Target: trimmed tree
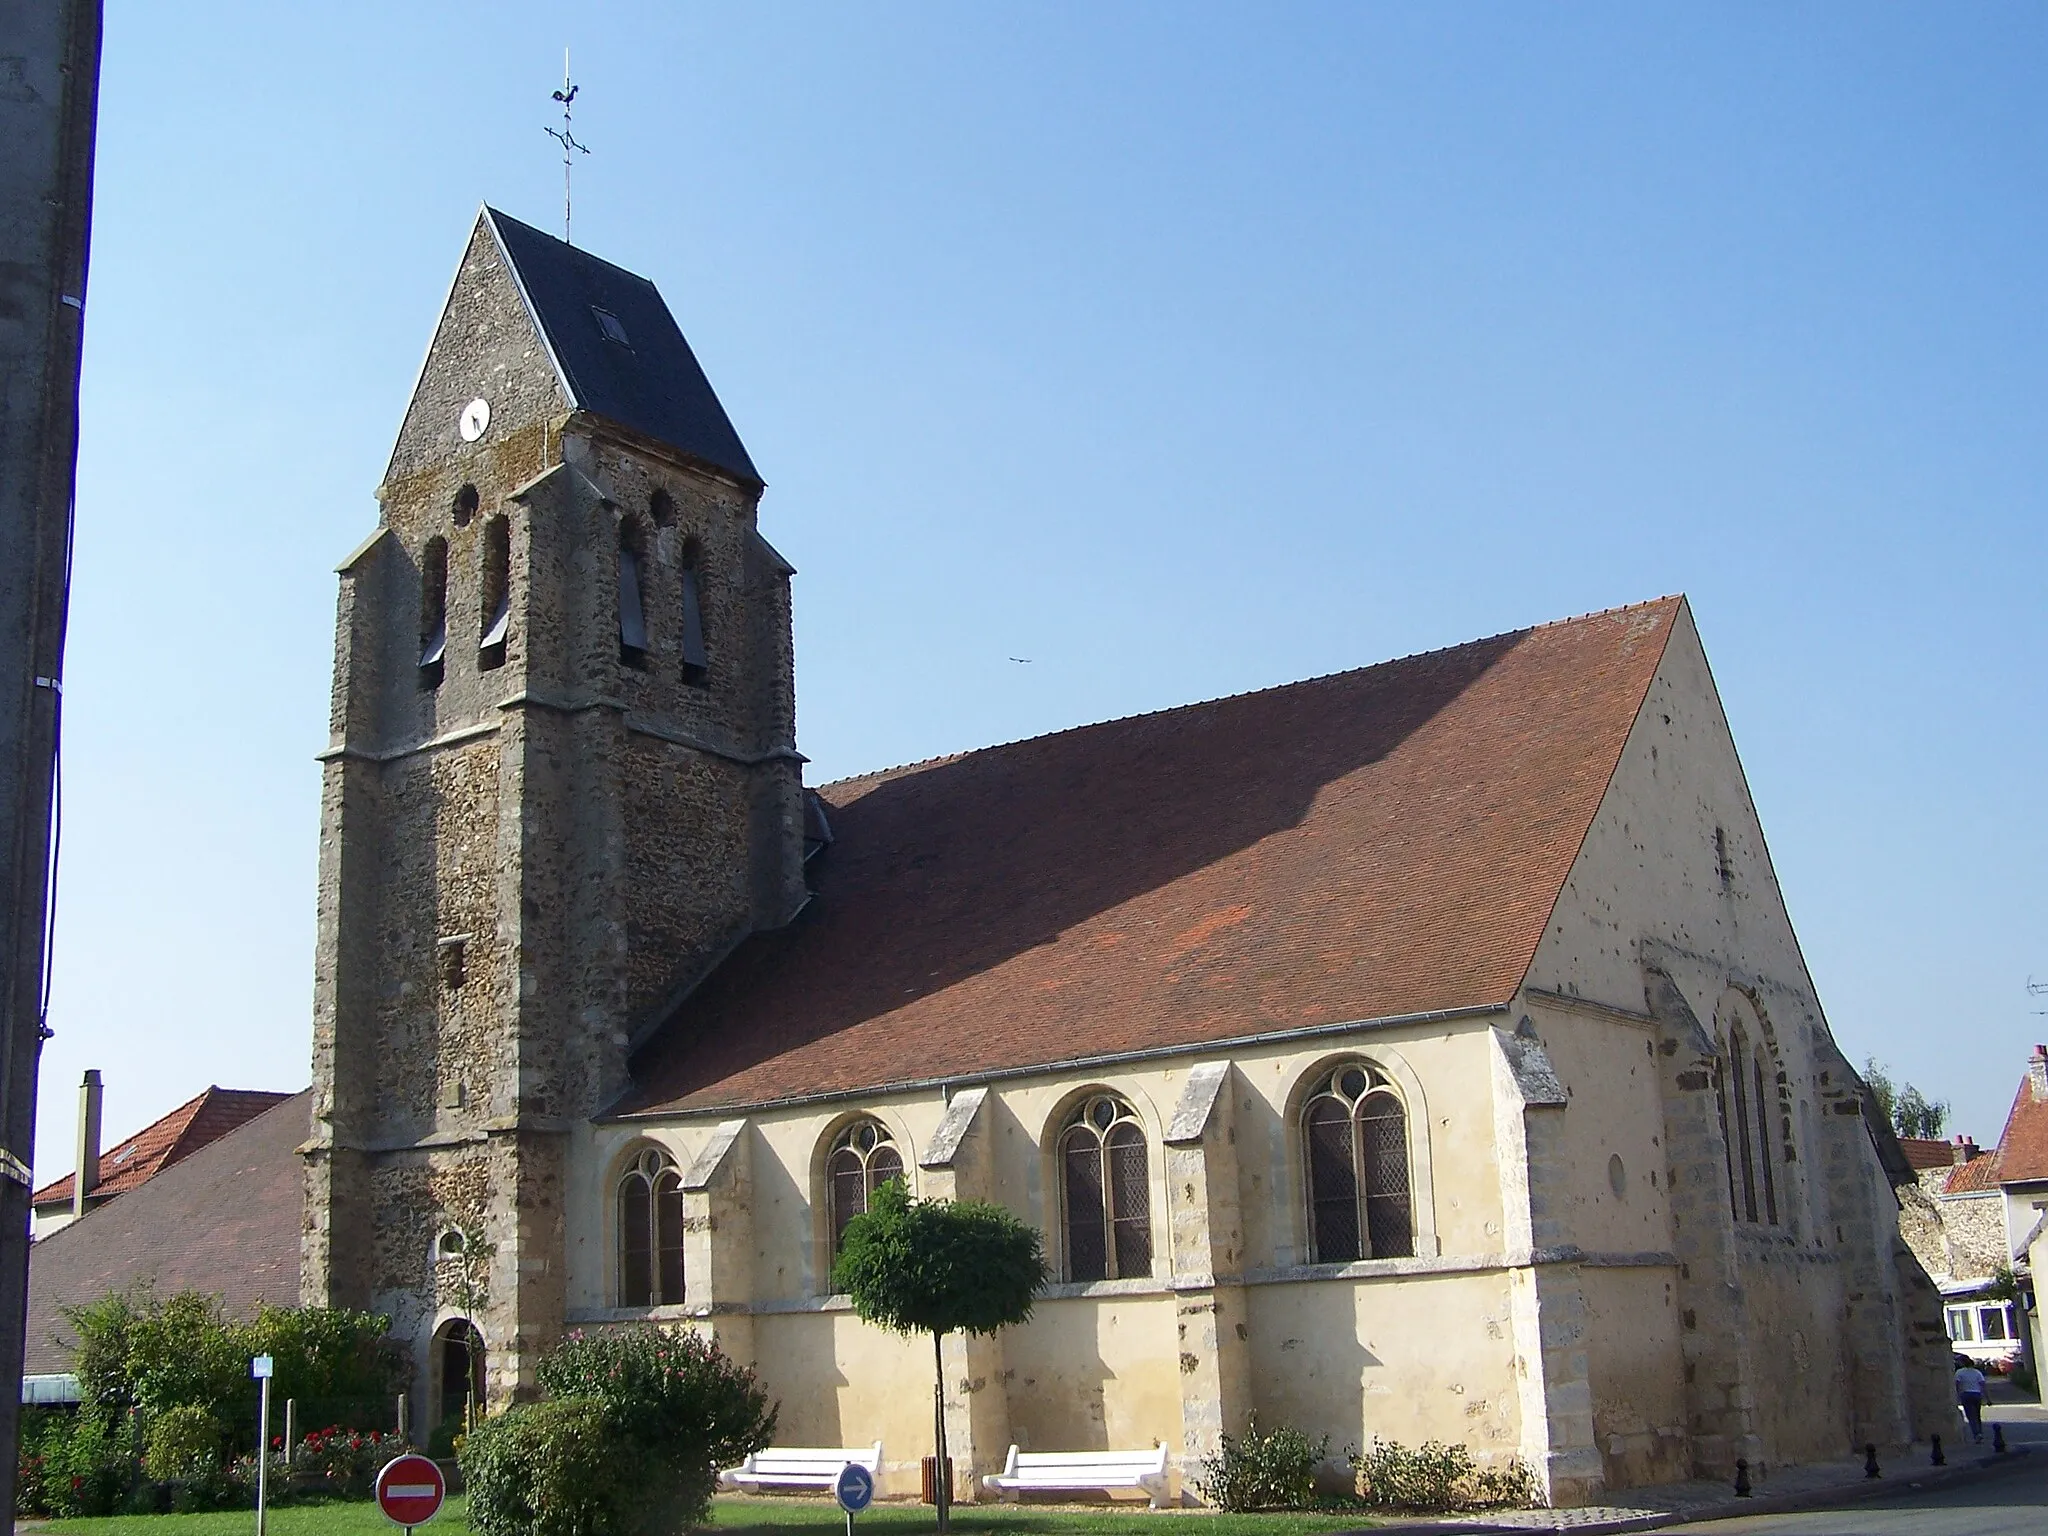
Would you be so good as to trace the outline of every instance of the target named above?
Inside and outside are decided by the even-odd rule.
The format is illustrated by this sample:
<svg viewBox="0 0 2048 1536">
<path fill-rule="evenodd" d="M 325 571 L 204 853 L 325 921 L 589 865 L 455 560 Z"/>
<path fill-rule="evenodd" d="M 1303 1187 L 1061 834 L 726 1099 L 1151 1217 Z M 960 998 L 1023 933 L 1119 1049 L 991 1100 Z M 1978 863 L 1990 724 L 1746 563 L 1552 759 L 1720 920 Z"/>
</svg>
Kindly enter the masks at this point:
<svg viewBox="0 0 2048 1536">
<path fill-rule="evenodd" d="M 1002 1207 L 987 1202 L 913 1201 L 900 1180 L 890 1180 L 875 1191 L 865 1212 L 849 1221 L 832 1275 L 835 1289 L 848 1295 L 862 1320 L 900 1334 L 929 1333 L 934 1338 L 936 1487 L 938 1530 L 948 1531 L 951 1491 L 948 1480 L 942 1342 L 947 1332 L 987 1335 L 1029 1319 L 1034 1295 L 1049 1277 L 1039 1233 Z"/>
</svg>

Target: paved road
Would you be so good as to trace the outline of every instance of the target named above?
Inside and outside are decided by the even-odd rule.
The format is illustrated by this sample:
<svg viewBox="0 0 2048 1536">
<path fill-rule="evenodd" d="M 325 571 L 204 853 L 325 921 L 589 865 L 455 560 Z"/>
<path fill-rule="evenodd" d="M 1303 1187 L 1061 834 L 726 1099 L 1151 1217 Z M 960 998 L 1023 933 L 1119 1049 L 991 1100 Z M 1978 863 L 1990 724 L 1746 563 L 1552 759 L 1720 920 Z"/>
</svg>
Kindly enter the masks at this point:
<svg viewBox="0 0 2048 1536">
<path fill-rule="evenodd" d="M 1749 1536 L 1955 1536 L 2041 1536 L 2048 1531 L 2048 1410 L 2032 1406 L 1997 1404 L 1986 1417 L 2004 1423 L 2011 1443 L 2028 1445 L 2031 1451 L 2012 1466 L 1943 1492 L 1915 1495 L 1902 1488 L 1902 1496 L 1848 1503 L 1837 1509 L 1713 1521 L 1666 1528 L 1670 1536 Z"/>
<path fill-rule="evenodd" d="M 1772 1536 L 2023 1536 L 2039 1536 L 2048 1526 L 2048 1463 L 2035 1454 L 2020 1468 L 1937 1494 L 1849 1504 L 1838 1510 L 1823 1510 L 1668 1527 L 1668 1536 L 1683 1532 L 1698 1536 L 1746 1536 L 1746 1532 Z"/>
</svg>

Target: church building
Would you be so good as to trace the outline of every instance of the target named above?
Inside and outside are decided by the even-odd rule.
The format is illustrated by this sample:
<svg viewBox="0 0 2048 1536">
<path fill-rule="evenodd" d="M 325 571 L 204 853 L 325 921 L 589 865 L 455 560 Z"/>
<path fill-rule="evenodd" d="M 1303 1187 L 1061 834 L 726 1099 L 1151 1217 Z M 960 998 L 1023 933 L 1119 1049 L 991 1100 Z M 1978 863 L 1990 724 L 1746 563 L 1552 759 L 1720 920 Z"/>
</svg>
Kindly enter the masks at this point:
<svg viewBox="0 0 2048 1536">
<path fill-rule="evenodd" d="M 474 1368 L 491 1405 L 534 1394 L 536 1359 L 568 1331 L 650 1319 L 699 1329 L 761 1374 L 788 1445 L 884 1445 L 884 1493 L 914 1493 L 932 1427 L 929 1347 L 863 1325 L 828 1280 L 840 1232 L 887 1178 L 923 1197 L 995 1200 L 1041 1230 L 1055 1273 L 1027 1326 L 945 1344 L 945 1396 L 961 1498 L 1016 1445 L 1039 1451 L 1167 1446 L 1176 1489 L 1249 1417 L 1347 1445 L 1461 1441 L 1484 1463 L 1519 1456 L 1560 1506 L 1627 1486 L 1821 1458 L 1941 1432 L 1953 1416 L 1938 1295 L 1899 1238 L 1894 1187 L 1913 1175 L 1833 1037 L 1800 952 L 1688 603 L 1669 597 L 1304 682 L 808 787 L 795 736 L 790 567 L 758 526 L 763 479 L 651 282 L 486 208 L 470 236 L 379 488 L 380 526 L 343 564 L 319 862 L 313 1106 L 302 1273 L 305 1300 L 383 1310 L 414 1353 L 417 1423 L 457 1409 Z"/>
</svg>

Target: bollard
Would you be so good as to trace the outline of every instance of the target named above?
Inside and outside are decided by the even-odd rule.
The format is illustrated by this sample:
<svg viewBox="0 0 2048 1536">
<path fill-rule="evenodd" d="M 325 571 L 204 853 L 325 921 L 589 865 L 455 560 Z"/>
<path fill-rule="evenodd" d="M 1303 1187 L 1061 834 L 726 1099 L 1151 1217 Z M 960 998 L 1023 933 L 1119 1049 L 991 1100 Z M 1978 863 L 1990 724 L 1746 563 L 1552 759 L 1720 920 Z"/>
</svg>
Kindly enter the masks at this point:
<svg viewBox="0 0 2048 1536">
<path fill-rule="evenodd" d="M 1947 1465 L 1940 1435 L 1932 1435 L 1931 1440 L 1931 1465 L 1938 1466 Z"/>
<path fill-rule="evenodd" d="M 1882 1478 L 1882 1473 L 1877 1460 L 1877 1449 L 1874 1443 L 1866 1443 L 1865 1478 L 1870 1479 Z"/>
<path fill-rule="evenodd" d="M 401 1393 L 396 1398 L 396 1425 L 397 1439 L 401 1445 L 409 1445 L 409 1400 L 407 1394 Z"/>
<path fill-rule="evenodd" d="M 2007 1449 L 2002 1424 L 1994 1423 L 1993 1428 L 1993 1449 L 1995 1454 L 2007 1454 Z"/>
<path fill-rule="evenodd" d="M 1752 1496 L 1752 1487 L 1749 1475 L 1749 1465 L 1745 1459 L 1738 1459 L 1736 1463 L 1736 1476 L 1734 1484 L 1734 1492 L 1736 1496 L 1746 1498 Z"/>
</svg>

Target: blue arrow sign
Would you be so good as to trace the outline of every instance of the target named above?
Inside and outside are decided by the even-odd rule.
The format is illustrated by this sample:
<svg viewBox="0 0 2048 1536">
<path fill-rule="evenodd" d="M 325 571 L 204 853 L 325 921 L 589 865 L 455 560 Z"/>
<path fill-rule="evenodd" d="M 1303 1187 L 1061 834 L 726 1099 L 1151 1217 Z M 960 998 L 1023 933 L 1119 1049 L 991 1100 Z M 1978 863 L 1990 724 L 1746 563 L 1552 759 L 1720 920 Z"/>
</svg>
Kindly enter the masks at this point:
<svg viewBox="0 0 2048 1536">
<path fill-rule="evenodd" d="M 843 1466 L 835 1482 L 835 1495 L 840 1507 L 850 1515 L 865 1510 L 873 1500 L 875 1489 L 874 1475 L 862 1465 L 850 1463 Z"/>
</svg>

